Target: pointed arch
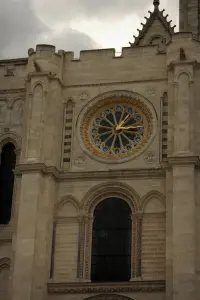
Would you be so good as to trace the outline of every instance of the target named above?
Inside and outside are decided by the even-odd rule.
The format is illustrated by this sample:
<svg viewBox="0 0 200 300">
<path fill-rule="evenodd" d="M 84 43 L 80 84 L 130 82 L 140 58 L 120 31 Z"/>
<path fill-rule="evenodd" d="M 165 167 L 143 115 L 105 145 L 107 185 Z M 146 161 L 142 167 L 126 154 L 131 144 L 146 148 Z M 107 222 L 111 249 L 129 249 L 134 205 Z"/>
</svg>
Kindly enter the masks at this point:
<svg viewBox="0 0 200 300">
<path fill-rule="evenodd" d="M 80 208 L 80 204 L 78 200 L 74 196 L 70 195 L 65 195 L 55 204 L 54 217 L 54 224 L 52 242 L 52 248 L 51 271 L 51 278 L 62 279 L 63 277 L 67 280 L 69 279 L 70 281 L 77 277 L 78 267 L 77 259 L 78 255 L 79 247 L 78 239 L 79 241 Z M 70 273 L 68 268 L 72 268 L 73 270 L 70 269 Z"/>
<path fill-rule="evenodd" d="M 165 208 L 166 206 L 166 199 L 164 195 L 160 192 L 156 190 L 153 190 L 149 192 L 141 198 L 140 207 L 141 211 L 144 212 L 145 207 L 148 201 L 149 201 L 153 198 L 155 197 L 157 199 L 164 205 Z"/>
<path fill-rule="evenodd" d="M 141 268 L 142 276 L 144 280 L 164 280 L 165 278 L 166 244 L 166 203 L 165 196 L 160 192 L 156 190 L 152 190 L 145 195 L 141 200 L 141 210 L 143 218 L 141 224 L 141 233 L 142 231 L 141 240 Z M 156 249 L 155 251 L 151 249 Z"/>
<path fill-rule="evenodd" d="M 16 150 L 21 150 L 22 144 L 22 140 L 21 136 L 16 133 L 12 132 L 7 132 L 9 133 L 4 133 L 0 135 L 0 151 L 4 145 L 8 143 L 12 143 L 15 146 Z"/>
<path fill-rule="evenodd" d="M 178 82 L 180 77 L 183 75 L 187 75 L 189 79 L 189 83 L 190 82 L 194 79 L 192 79 L 192 75 L 188 70 L 184 69 L 180 70 L 176 75 L 175 78 L 175 82 Z"/>
<path fill-rule="evenodd" d="M 44 82 L 40 81 L 37 81 L 32 87 L 33 94 L 34 92 L 36 89 L 36 88 L 41 87 L 42 88 L 42 92 L 46 91 L 45 90 Z"/>
<path fill-rule="evenodd" d="M 73 196 L 71 195 L 67 195 L 63 197 L 62 197 L 58 203 L 56 203 L 55 208 L 55 217 L 58 217 L 59 212 L 64 205 L 68 204 L 68 203 L 73 205 L 77 210 L 79 212 L 81 208 L 79 201 Z"/>
<path fill-rule="evenodd" d="M 107 198 L 116 197 L 126 201 L 129 205 L 131 209 L 131 212 L 134 213 L 139 210 L 139 199 L 140 199 L 139 195 L 133 188 L 126 184 L 121 182 L 107 182 L 109 183 L 100 184 L 90 189 L 83 198 L 81 202 L 82 209 L 88 214 L 92 215 L 96 206 L 102 201 Z"/>
</svg>

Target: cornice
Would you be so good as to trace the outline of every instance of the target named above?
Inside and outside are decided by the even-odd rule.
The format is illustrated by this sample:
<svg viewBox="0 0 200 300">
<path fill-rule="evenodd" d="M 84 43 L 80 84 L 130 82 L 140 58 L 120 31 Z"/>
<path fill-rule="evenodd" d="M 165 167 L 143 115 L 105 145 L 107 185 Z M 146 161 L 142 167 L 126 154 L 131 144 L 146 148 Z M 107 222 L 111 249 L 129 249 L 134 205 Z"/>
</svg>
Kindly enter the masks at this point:
<svg viewBox="0 0 200 300">
<path fill-rule="evenodd" d="M 142 82 L 162 82 L 168 79 L 166 78 L 168 77 L 162 77 L 164 78 L 147 79 L 130 80 L 124 81 L 116 81 L 96 83 L 92 83 L 78 84 L 64 85 L 64 88 L 70 88 L 87 87 L 106 86 L 115 85 L 132 84 L 134 84 Z"/>
<path fill-rule="evenodd" d="M 31 72 L 25 77 L 25 81 L 27 82 L 31 80 L 31 78 L 36 77 L 46 77 L 50 80 L 55 80 L 59 82 L 62 87 L 64 86 L 64 85 L 60 77 L 55 73 L 54 73 L 47 71 L 42 71 L 40 72 Z"/>
<path fill-rule="evenodd" d="M 198 156 L 168 156 L 168 163 L 171 165 L 181 165 L 185 166 L 190 165 L 200 166 L 200 161 Z"/>
<path fill-rule="evenodd" d="M 47 284 L 48 293 L 64 293 L 68 294 L 91 293 L 118 293 L 141 292 L 160 292 L 165 291 L 165 281 L 163 280 L 160 280 L 156 281 L 133 281 L 129 282 L 109 283 L 87 283 L 89 282 L 83 283 L 85 282 L 79 283 L 70 283 L 50 281 Z"/>
<path fill-rule="evenodd" d="M 182 60 L 179 60 L 175 61 L 171 61 L 167 66 L 167 70 L 169 70 L 167 71 L 174 70 L 174 68 L 175 66 L 188 65 L 192 66 L 198 68 L 196 67 L 200 67 L 200 63 L 198 61 L 194 60 L 186 60 L 182 61 L 184 60 L 180 61 Z"/>
<path fill-rule="evenodd" d="M 0 95 L 3 94 L 3 95 L 8 94 L 12 94 L 25 93 L 26 88 L 25 90 L 25 88 L 21 88 L 17 89 L 6 89 L 0 90 Z"/>
<path fill-rule="evenodd" d="M 0 60 L 0 66 L 11 63 L 17 65 L 26 65 L 28 62 L 28 58 L 16 58 L 14 59 L 6 59 Z"/>
<path fill-rule="evenodd" d="M 47 166 L 44 164 L 37 163 L 35 164 L 21 164 L 16 166 L 15 173 L 16 176 L 21 176 L 22 174 L 35 173 L 40 173 L 43 175 L 48 175 L 52 176 L 56 180 L 61 181 L 94 180 L 102 180 L 106 178 L 113 179 L 129 179 L 152 178 L 165 178 L 165 172 L 162 168 L 148 169 L 129 169 L 119 170 L 99 171 L 73 172 L 64 172 L 52 166 Z"/>
</svg>

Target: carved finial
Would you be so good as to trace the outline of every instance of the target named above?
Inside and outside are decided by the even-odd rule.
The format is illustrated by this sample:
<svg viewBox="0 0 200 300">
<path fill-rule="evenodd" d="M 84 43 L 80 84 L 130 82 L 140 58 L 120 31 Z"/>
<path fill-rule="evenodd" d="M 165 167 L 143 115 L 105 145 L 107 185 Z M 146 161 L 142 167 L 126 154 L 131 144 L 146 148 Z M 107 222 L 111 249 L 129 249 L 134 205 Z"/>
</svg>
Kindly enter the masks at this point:
<svg viewBox="0 0 200 300">
<path fill-rule="evenodd" d="M 153 3 L 153 4 L 156 10 L 157 8 L 158 10 L 159 4 L 160 6 L 160 1 L 158 0 L 154 0 Z"/>
</svg>

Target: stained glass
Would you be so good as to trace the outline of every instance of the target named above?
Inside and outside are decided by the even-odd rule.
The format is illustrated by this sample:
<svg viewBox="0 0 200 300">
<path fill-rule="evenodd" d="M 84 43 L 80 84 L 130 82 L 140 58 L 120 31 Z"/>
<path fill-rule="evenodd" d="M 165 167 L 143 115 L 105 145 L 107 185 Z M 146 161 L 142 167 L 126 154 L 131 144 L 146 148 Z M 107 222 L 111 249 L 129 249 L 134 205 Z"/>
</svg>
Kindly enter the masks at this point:
<svg viewBox="0 0 200 300">
<path fill-rule="evenodd" d="M 98 148 L 98 150 L 104 153 L 121 155 L 125 154 L 129 151 L 131 151 L 143 141 L 145 134 L 145 119 L 138 109 L 138 111 L 132 107 L 119 104 L 121 105 L 114 105 L 109 108 L 103 109 L 99 111 L 95 118 L 92 124 L 91 131 L 91 137 L 93 145 Z"/>
</svg>

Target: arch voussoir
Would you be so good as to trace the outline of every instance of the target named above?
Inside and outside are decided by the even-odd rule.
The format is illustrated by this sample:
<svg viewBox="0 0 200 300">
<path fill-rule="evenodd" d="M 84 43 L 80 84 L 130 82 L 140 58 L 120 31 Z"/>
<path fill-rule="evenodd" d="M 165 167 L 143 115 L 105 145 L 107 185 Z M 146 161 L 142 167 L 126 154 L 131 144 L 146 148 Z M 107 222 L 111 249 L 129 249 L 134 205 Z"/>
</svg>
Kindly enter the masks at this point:
<svg viewBox="0 0 200 300">
<path fill-rule="evenodd" d="M 129 205 L 133 214 L 138 211 L 139 209 L 139 200 L 140 198 L 136 191 L 126 184 L 121 182 L 109 182 L 104 184 L 100 184 L 90 189 L 83 198 L 81 204 L 83 211 L 84 211 L 88 214 L 93 214 L 95 208 L 99 203 L 107 198 L 116 197 L 121 199 L 127 202 Z"/>
</svg>

